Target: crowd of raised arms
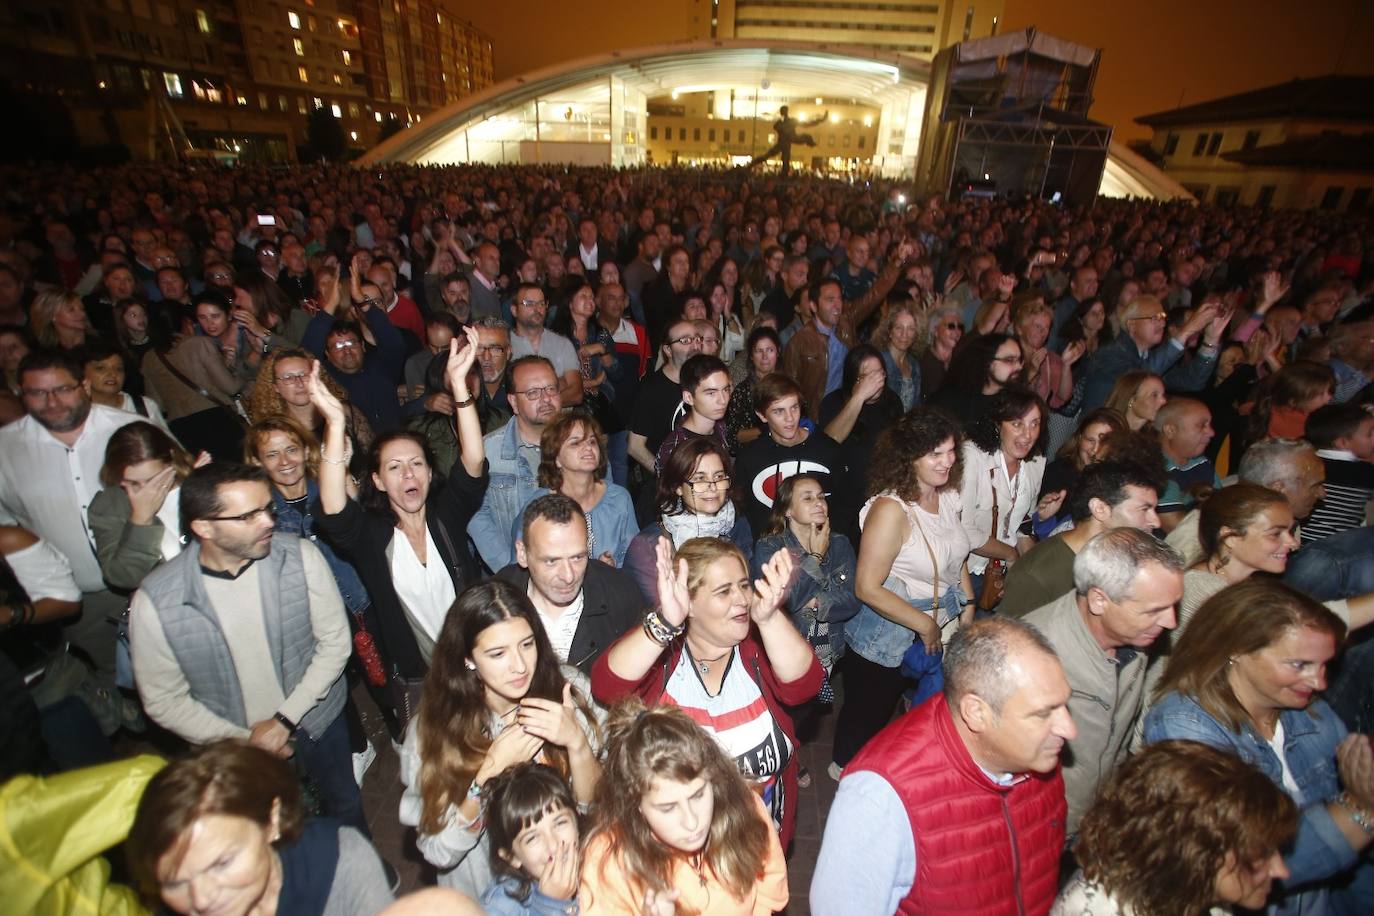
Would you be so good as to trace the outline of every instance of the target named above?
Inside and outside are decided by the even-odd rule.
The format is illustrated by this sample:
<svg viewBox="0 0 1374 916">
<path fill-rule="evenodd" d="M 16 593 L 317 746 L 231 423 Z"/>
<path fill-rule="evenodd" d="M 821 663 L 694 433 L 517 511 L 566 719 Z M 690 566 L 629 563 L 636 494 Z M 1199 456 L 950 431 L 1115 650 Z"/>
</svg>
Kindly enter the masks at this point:
<svg viewBox="0 0 1374 916">
<path fill-rule="evenodd" d="M 1374 912 L 1374 651 L 1360 635 L 1374 610 L 1374 218 L 1107 198 L 1080 209 L 1034 200 L 922 198 L 901 182 L 768 177 L 737 171 L 491 166 L 298 167 L 0 168 L 0 749 L 5 909 L 216 914 L 533 913 L 766 914 L 787 908 L 799 792 L 814 780 L 839 780 L 809 884 L 810 912 L 1177 916 L 1239 909 L 1311 916 Z M 405 848 L 374 848 L 359 789 L 377 752 L 357 707 L 381 716 L 398 760 Z M 395 860 L 423 857 L 437 885 L 396 901 Z M 835 711 L 831 760 L 801 753 L 820 716 Z"/>
</svg>

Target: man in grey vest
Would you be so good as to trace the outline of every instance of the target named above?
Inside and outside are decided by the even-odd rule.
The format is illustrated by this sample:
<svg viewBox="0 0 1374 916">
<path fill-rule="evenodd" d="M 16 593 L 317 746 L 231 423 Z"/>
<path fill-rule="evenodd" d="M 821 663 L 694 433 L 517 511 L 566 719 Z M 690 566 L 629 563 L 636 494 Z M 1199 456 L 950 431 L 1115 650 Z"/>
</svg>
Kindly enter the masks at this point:
<svg viewBox="0 0 1374 916">
<path fill-rule="evenodd" d="M 190 543 L 182 553 L 149 574 L 133 598 L 130 616 L 130 640 L 135 678 L 147 715 L 163 727 L 197 746 L 225 738 L 241 738 L 284 758 L 296 754 L 319 789 L 326 813 L 369 835 L 352 766 L 344 707 L 347 691 L 343 670 L 350 653 L 350 634 L 342 600 L 327 563 L 313 543 L 275 532 L 275 512 L 267 478 L 259 468 L 217 462 L 195 470 L 180 487 L 180 524 Z"/>
</svg>

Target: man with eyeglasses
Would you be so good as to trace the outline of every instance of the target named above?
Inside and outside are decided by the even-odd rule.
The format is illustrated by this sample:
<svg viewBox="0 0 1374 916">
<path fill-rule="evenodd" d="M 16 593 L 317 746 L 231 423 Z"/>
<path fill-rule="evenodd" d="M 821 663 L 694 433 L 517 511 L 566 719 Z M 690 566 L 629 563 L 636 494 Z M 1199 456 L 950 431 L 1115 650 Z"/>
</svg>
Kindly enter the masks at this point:
<svg viewBox="0 0 1374 916">
<path fill-rule="evenodd" d="M 344 708 L 348 690 L 343 671 L 352 647 L 343 601 L 326 559 L 308 539 L 276 532 L 275 506 L 267 476 L 261 468 L 216 461 L 192 472 L 180 486 L 180 522 L 189 546 L 147 576 L 131 602 L 129 639 L 136 682 L 148 717 L 193 746 L 236 737 L 285 759 L 295 755 L 319 790 L 325 813 L 369 835 L 358 786 L 354 779 Z"/>
<path fill-rule="evenodd" d="M 368 281 L 359 285 L 356 305 L 376 341 L 376 347 L 369 352 L 364 348 L 361 327 L 355 322 L 336 319 L 337 298 L 333 303 L 322 303 L 322 308 L 311 320 L 302 336 L 301 347 L 321 358 L 330 374 L 346 391 L 351 402 L 365 414 L 375 433 L 384 434 L 398 428 L 404 417 L 423 413 L 425 400 L 411 401 L 403 412 L 397 402 L 396 387 L 402 378 L 406 349 L 401 333 L 380 308 L 382 290 Z"/>
<path fill-rule="evenodd" d="M 532 355 L 543 357 L 552 365 L 558 376 L 562 407 L 581 404 L 583 398 L 581 363 L 577 350 L 569 339 L 544 327 L 549 305 L 544 288 L 534 284 L 522 283 L 517 286 L 511 307 L 515 322 L 511 336 L 511 359 Z"/>
<path fill-rule="evenodd" d="M 64 636 L 92 661 L 99 685 L 113 688 L 115 668 L 115 631 L 108 621 L 123 612 L 124 599 L 108 590 L 97 561 L 87 519 L 89 505 L 101 488 L 100 475 L 109 439 L 117 429 L 141 419 L 135 414 L 93 403 L 79 361 L 66 353 L 34 351 L 22 359 L 17 375 L 27 416 L 0 429 L 0 524 L 22 526 L 59 550 L 67 559 L 83 596 L 82 616 L 65 626 Z"/>
<path fill-rule="evenodd" d="M 514 416 L 507 424 L 483 437 L 491 481 L 481 507 L 468 525 L 468 532 L 488 569 L 495 573 L 513 561 L 513 546 L 510 534 L 522 508 L 534 497 L 538 487 L 538 469 L 541 458 L 540 444 L 544 427 L 559 415 L 560 408 L 558 379 L 550 362 L 542 356 L 527 355 L 511 361 L 506 369 L 508 398 Z"/>
<path fill-rule="evenodd" d="M 692 320 L 683 319 L 668 326 L 665 340 L 660 348 L 663 364 L 659 369 L 645 376 L 639 388 L 630 421 L 630 432 L 627 449 L 630 457 L 645 471 L 650 483 L 656 473 L 656 456 L 660 447 L 686 410 L 681 391 L 681 370 L 687 360 L 701 352 L 702 336 Z"/>
<path fill-rule="evenodd" d="M 1146 370 L 1163 376 L 1169 389 L 1180 391 L 1199 391 L 1206 385 L 1215 367 L 1219 344 L 1233 312 L 1214 298 L 1204 302 L 1173 335 L 1165 342 L 1167 314 L 1159 298 L 1146 294 L 1138 297 L 1127 309 L 1122 321 L 1122 332 L 1110 343 L 1098 349 L 1088 364 L 1082 410 L 1086 413 L 1104 404 L 1118 378 L 1130 371 Z M 1190 359 L 1184 360 L 1187 339 L 1199 332 L 1203 333 L 1202 345 Z"/>
</svg>

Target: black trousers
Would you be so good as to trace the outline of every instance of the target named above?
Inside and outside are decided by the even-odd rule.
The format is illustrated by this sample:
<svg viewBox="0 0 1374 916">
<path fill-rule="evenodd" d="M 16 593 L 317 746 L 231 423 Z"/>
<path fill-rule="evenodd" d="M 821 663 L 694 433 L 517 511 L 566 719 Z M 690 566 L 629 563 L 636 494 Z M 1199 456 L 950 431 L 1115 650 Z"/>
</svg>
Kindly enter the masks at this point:
<svg viewBox="0 0 1374 916">
<path fill-rule="evenodd" d="M 846 766 L 868 741 L 890 721 L 897 702 L 910 683 L 901 673 L 898 667 L 891 668 L 869 661 L 849 648 L 838 663 L 843 685 L 843 704 L 839 711 L 833 743 L 833 761 L 841 767 Z"/>
</svg>

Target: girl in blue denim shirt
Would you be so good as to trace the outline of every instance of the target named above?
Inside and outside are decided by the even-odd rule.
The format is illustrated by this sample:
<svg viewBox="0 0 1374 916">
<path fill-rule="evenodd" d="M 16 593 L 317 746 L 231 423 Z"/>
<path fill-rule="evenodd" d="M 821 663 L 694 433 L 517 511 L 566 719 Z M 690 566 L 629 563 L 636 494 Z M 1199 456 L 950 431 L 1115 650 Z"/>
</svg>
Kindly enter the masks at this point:
<svg viewBox="0 0 1374 916">
<path fill-rule="evenodd" d="M 491 916 L 576 916 L 579 911 L 577 895 L 580 879 L 580 835 L 579 810 L 570 787 L 555 771 L 541 763 L 522 763 L 489 780 L 484 789 L 484 815 L 488 835 L 493 882 L 482 896 L 482 905 Z"/>
<path fill-rule="evenodd" d="M 1278 914 L 1367 913 L 1374 907 L 1374 869 L 1363 854 L 1374 836 L 1374 750 L 1367 736 L 1351 734 L 1327 704 L 1315 695 L 1326 688 L 1326 668 L 1346 633 L 1345 625 L 1329 610 L 1299 592 L 1270 579 L 1252 578 L 1222 590 L 1203 604 L 1174 650 L 1157 692 L 1159 700 L 1146 717 L 1144 735 L 1147 744 L 1170 739 L 1194 740 L 1226 750 L 1259 768 L 1298 804 L 1301 814 L 1297 838 L 1284 855 L 1291 877 L 1279 885 L 1270 899 L 1269 912 Z"/>
</svg>

